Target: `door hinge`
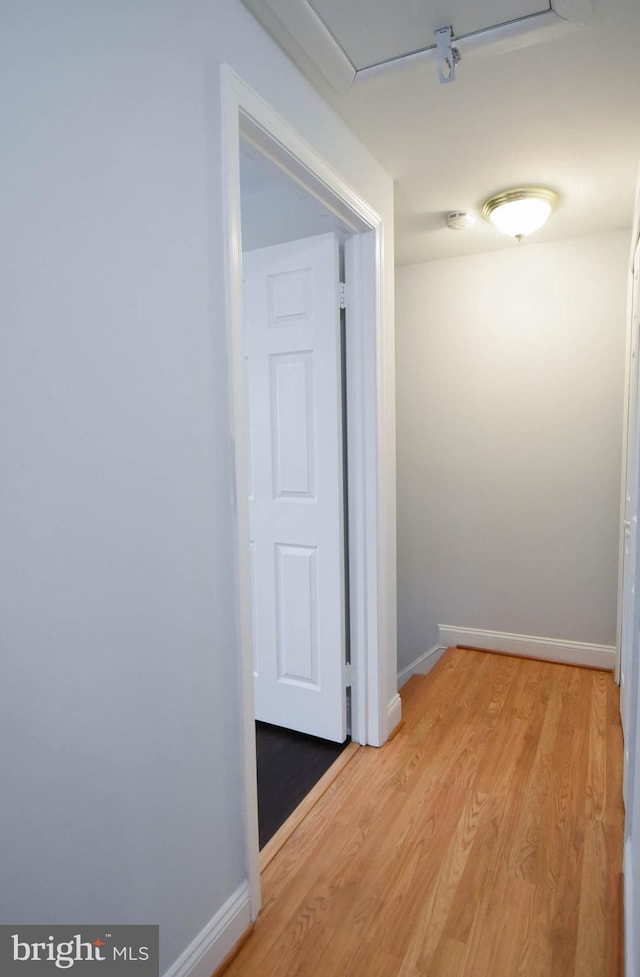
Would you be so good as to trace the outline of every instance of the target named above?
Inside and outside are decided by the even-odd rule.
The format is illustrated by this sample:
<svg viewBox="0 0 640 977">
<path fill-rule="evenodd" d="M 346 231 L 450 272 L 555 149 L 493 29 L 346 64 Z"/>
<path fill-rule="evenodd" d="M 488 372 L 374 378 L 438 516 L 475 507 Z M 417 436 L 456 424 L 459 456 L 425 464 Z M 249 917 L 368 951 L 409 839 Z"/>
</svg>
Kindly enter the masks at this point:
<svg viewBox="0 0 640 977">
<path fill-rule="evenodd" d="M 346 287 L 345 282 L 339 282 L 338 292 L 339 302 L 339 309 L 346 309 Z"/>
<path fill-rule="evenodd" d="M 351 688 L 353 684 L 355 677 L 355 671 L 354 666 L 350 663 L 345 663 L 345 688 Z"/>
</svg>

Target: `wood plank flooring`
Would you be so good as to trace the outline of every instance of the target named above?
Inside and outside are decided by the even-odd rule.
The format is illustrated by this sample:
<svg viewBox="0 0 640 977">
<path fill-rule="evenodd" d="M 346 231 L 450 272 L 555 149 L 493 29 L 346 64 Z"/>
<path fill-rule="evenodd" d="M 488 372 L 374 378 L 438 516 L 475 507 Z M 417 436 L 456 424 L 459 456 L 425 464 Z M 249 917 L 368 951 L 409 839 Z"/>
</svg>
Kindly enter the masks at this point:
<svg viewBox="0 0 640 977">
<path fill-rule="evenodd" d="M 622 862 L 621 734 L 617 690 L 609 673 L 460 649 L 450 649 L 428 676 L 413 678 L 402 691 L 404 724 L 396 737 L 382 749 L 361 748 L 305 818 L 263 874 L 263 908 L 252 935 L 225 971 L 227 977 L 614 977 L 619 973 L 619 878 Z"/>
</svg>

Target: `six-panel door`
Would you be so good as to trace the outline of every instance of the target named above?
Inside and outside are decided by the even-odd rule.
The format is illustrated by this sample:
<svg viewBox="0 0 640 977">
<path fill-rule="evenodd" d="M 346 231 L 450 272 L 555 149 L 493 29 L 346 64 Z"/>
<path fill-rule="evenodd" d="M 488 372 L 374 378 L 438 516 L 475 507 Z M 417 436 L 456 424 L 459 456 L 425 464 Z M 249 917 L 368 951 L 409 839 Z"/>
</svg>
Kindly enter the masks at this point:
<svg viewBox="0 0 640 977">
<path fill-rule="evenodd" d="M 343 473 L 338 241 L 329 234 L 245 253 L 243 259 L 246 384 L 247 395 L 254 650 L 254 686 L 256 719 L 341 742 L 346 736 Z"/>
</svg>

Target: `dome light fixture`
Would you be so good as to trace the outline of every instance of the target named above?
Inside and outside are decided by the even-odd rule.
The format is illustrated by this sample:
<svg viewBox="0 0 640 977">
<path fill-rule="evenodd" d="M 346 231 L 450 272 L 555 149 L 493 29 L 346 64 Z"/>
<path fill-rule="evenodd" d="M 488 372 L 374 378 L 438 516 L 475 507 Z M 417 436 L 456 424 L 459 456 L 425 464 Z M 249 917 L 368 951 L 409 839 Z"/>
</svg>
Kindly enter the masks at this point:
<svg viewBox="0 0 640 977">
<path fill-rule="evenodd" d="M 518 241 L 542 227 L 558 200 L 558 196 L 554 191 L 538 187 L 524 187 L 501 192 L 488 199 L 483 206 L 483 215 L 494 224 L 499 231 L 514 238 Z"/>
</svg>

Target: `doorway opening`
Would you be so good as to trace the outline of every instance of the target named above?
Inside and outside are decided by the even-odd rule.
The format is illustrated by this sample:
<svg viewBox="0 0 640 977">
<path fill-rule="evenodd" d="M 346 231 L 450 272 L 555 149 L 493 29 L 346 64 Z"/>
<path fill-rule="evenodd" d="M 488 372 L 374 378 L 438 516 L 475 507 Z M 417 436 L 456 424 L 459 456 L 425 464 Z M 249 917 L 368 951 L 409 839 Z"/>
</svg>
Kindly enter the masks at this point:
<svg viewBox="0 0 640 977">
<path fill-rule="evenodd" d="M 351 700 L 344 667 L 350 662 L 348 577 L 346 317 L 340 284 L 344 279 L 344 242 L 352 234 L 349 227 L 245 138 L 241 138 L 240 158 L 246 405 L 253 624 L 253 659 L 256 738 L 259 841 L 261 850 L 347 745 L 351 733 L 347 707 Z"/>
<path fill-rule="evenodd" d="M 384 379 L 387 368 L 382 323 L 382 220 L 304 140 L 226 66 L 221 67 L 224 156 L 223 190 L 228 244 L 226 271 L 235 474 L 237 588 L 242 692 L 245 816 L 251 913 L 254 919 L 260 909 L 253 664 L 253 623 L 248 492 L 249 478 L 245 439 L 247 411 L 243 338 L 243 308 L 240 150 L 249 144 L 345 225 L 344 262 L 348 288 L 349 322 L 346 339 L 348 401 L 346 438 L 349 460 L 348 509 L 350 677 L 352 738 L 355 742 L 379 746 L 385 742 L 390 722 L 394 727 L 400 717 L 389 643 L 381 639 L 394 615 L 394 594 L 384 563 L 389 526 L 393 525 L 393 493 L 386 491 L 387 442 L 384 437 Z"/>
</svg>

